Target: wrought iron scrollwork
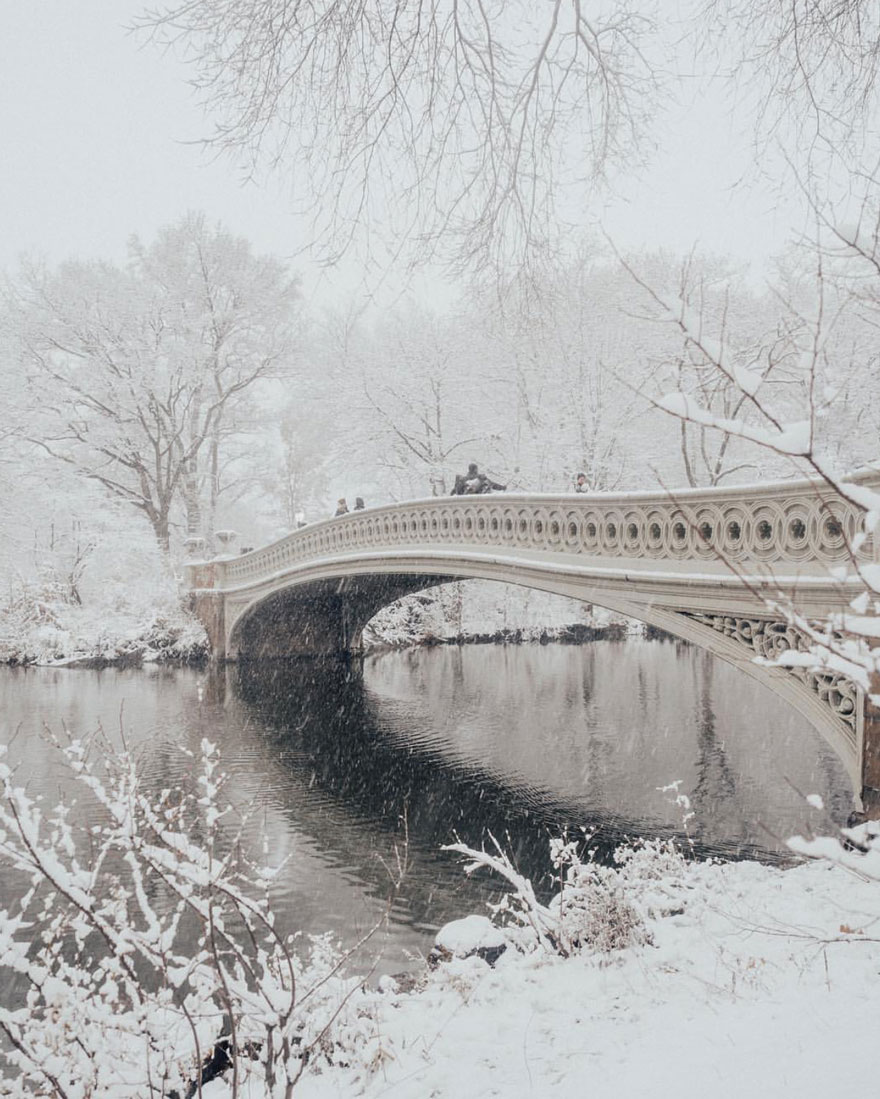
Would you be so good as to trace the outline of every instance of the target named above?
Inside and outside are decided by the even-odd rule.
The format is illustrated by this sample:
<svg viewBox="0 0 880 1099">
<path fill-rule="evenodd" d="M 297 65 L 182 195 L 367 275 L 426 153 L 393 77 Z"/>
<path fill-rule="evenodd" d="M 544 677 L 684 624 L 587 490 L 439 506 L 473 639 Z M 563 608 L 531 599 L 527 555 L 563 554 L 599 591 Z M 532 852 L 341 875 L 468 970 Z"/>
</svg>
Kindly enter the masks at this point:
<svg viewBox="0 0 880 1099">
<path fill-rule="evenodd" d="M 702 624 L 750 649 L 758 657 L 775 662 L 787 651 L 802 653 L 811 652 L 812 642 L 804 633 L 785 621 L 762 618 L 747 618 L 725 615 L 679 612 L 684 617 Z M 850 741 L 855 746 L 860 700 L 859 687 L 841 672 L 821 667 L 781 665 L 787 673 L 799 680 L 821 700 L 847 728 Z"/>
</svg>

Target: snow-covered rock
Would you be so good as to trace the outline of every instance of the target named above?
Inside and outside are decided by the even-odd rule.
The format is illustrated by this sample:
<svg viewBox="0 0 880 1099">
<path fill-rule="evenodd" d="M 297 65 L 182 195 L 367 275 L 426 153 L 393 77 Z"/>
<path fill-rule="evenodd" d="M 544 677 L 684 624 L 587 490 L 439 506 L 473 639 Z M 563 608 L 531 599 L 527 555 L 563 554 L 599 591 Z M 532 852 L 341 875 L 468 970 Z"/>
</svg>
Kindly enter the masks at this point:
<svg viewBox="0 0 880 1099">
<path fill-rule="evenodd" d="M 507 948 L 507 942 L 503 931 L 497 927 L 486 917 L 479 915 L 470 915 L 445 924 L 436 935 L 433 949 L 428 956 L 429 965 L 433 965 L 456 958 L 478 957 L 492 965 Z"/>
</svg>

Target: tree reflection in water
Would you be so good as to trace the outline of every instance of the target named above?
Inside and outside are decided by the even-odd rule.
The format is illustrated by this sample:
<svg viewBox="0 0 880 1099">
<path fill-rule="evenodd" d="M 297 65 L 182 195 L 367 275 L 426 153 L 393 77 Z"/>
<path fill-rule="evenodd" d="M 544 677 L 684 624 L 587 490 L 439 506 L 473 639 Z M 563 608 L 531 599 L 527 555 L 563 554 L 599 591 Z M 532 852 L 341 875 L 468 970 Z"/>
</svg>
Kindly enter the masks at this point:
<svg viewBox="0 0 880 1099">
<path fill-rule="evenodd" d="M 44 721 L 64 723 L 79 736 L 102 723 L 111 739 L 123 736 L 140 758 L 144 784 L 153 790 L 194 788 L 193 762 L 203 737 L 218 744 L 231 803 L 248 817 L 242 840 L 253 856 L 283 867 L 273 887 L 282 929 L 332 932 L 348 944 L 379 919 L 388 907 L 397 854 L 407 848 L 408 870 L 383 941 L 393 969 L 405 950 L 425 950 L 435 927 L 497 898 L 501 885 L 482 877 L 466 879 L 457 858 L 439 849 L 457 838 L 477 847 L 496 835 L 523 872 L 548 889 L 548 839 L 566 829 L 592 831 L 594 858 L 605 859 L 624 838 L 680 834 L 682 814 L 658 788 L 678 778 L 696 813 L 690 828 L 698 855 L 779 857 L 771 838 L 803 829 L 807 813 L 787 782 L 822 795 L 836 820 L 845 820 L 851 797 L 843 767 L 795 713 L 744 676 L 684 645 L 658 642 L 601 642 L 583 646 L 470 646 L 385 654 L 362 662 L 308 661 L 199 670 L 150 668 L 96 673 L 33 669 L 26 674 L 0 673 L 0 697 L 10 727 L 21 729 L 9 746 L 10 761 L 20 766 L 21 781 L 50 798 L 73 793 L 39 737 Z M 237 825 L 234 812 L 223 824 L 232 843 Z M 8 903 L 9 883 L 0 882 L 0 904 Z M 70 812 L 88 813 L 81 801 Z"/>
</svg>

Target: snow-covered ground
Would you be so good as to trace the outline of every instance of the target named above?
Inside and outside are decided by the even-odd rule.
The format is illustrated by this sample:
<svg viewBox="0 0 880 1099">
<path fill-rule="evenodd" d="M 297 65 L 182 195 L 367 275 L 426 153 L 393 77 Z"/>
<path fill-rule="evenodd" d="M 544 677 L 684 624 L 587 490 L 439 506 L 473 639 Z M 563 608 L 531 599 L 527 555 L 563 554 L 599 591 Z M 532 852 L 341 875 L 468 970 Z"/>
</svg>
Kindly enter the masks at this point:
<svg viewBox="0 0 880 1099">
<path fill-rule="evenodd" d="M 876 1049 L 871 1030 L 880 1002 L 880 939 L 877 935 L 880 885 L 860 882 L 834 866 L 812 865 L 785 872 L 749 863 L 722 866 L 694 866 L 688 872 L 684 913 L 650 922 L 654 945 L 630 948 L 613 956 L 578 956 L 566 959 L 506 954 L 491 968 L 476 957 L 441 967 L 421 993 L 389 998 L 377 1021 L 377 1049 L 386 1052 L 382 1066 L 364 1090 L 370 1096 L 392 1095 L 398 1099 L 572 1096 L 615 1099 L 647 1095 L 672 1099 L 775 1096 L 825 1097 L 838 1093 L 870 1093 L 876 1080 Z M 308 1079 L 303 1098 L 355 1094 L 354 1083 L 345 1072 Z"/>
<path fill-rule="evenodd" d="M 351 1063 L 304 1076 L 296 1088 L 302 1099 L 363 1095 L 373 1099 L 443 1099 L 579 1097 L 594 1099 L 729 1099 L 757 1096 L 823 1099 L 835 1094 L 873 1094 L 876 1087 L 875 1013 L 880 1007 L 880 886 L 827 863 L 813 863 L 786 870 L 741 863 L 688 866 L 678 881 L 656 882 L 647 923 L 651 942 L 605 953 L 584 953 L 566 958 L 507 950 L 492 968 L 476 956 L 444 963 L 428 975 L 422 988 L 406 995 L 390 990 L 365 997 L 361 1010 L 372 1032 Z M 204 1088 L 205 1099 L 229 1096 L 229 1084 L 218 1079 Z"/>
</svg>

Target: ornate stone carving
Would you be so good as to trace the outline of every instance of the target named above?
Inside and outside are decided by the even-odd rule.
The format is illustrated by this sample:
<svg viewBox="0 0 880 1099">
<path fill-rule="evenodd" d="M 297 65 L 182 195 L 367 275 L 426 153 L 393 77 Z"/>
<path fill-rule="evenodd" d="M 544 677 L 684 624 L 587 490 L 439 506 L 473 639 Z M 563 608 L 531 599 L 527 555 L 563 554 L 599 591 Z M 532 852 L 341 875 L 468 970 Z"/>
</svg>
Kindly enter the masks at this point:
<svg viewBox="0 0 880 1099">
<path fill-rule="evenodd" d="M 742 618 L 724 615 L 678 612 L 684 617 L 700 623 L 734 640 L 744 647 L 748 648 L 757 656 L 774 662 L 785 651 L 806 652 L 812 647 L 809 638 L 788 622 L 759 618 Z M 856 746 L 858 717 L 860 705 L 859 689 L 855 683 L 839 672 L 828 669 L 812 669 L 801 667 L 784 667 L 785 671 L 799 680 L 819 698 L 845 726 L 852 745 Z"/>
<path fill-rule="evenodd" d="M 612 559 L 647 559 L 681 561 L 726 560 L 734 565 L 745 562 L 766 564 L 812 562 L 836 565 L 851 559 L 870 560 L 874 554 L 870 537 L 855 548 L 861 529 L 860 510 L 824 485 L 803 481 L 771 486 L 685 492 L 676 499 L 661 493 L 581 496 L 515 496 L 504 494 L 475 497 L 440 498 L 374 509 L 325 521 L 296 531 L 277 542 L 227 563 L 225 582 L 231 586 L 263 579 L 298 563 L 331 554 L 399 548 L 416 545 L 502 547 Z"/>
</svg>

